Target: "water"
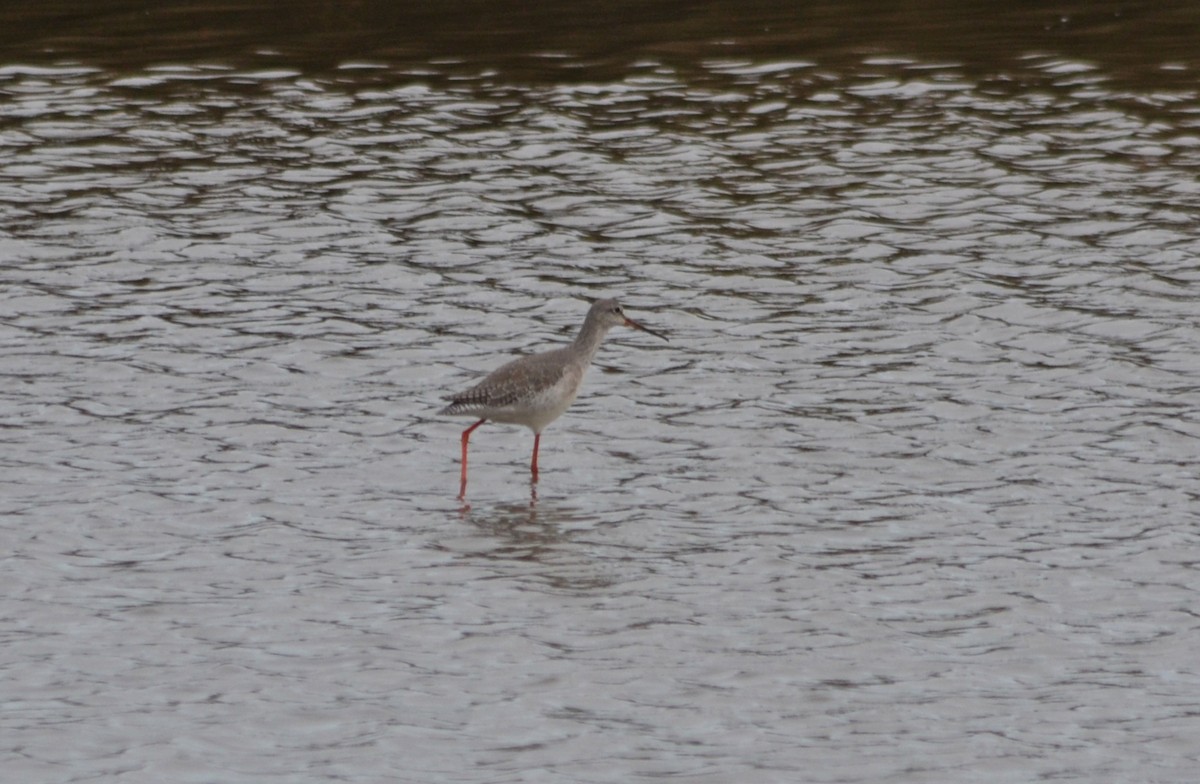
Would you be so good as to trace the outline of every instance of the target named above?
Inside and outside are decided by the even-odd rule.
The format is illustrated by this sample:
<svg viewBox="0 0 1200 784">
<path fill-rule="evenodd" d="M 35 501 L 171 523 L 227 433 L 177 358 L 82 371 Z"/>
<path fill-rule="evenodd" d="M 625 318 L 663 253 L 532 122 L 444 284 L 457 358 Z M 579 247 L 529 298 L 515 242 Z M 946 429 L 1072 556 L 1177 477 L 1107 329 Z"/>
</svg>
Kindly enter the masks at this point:
<svg viewBox="0 0 1200 784">
<path fill-rule="evenodd" d="M 866 2 L 788 8 L 578 7 L 574 16 L 495 4 L 424 16 L 368 4 L 327 16 L 317 4 L 262 18 L 237 5 L 180 4 L 175 13 L 7 11 L 0 43 L 0 534 L 2 538 L 0 763 L 12 781 L 878 782 L 1190 781 L 1198 764 L 1197 451 L 1200 440 L 1200 319 L 1196 314 L 1200 129 L 1190 11 L 1091 4 L 1056 15 L 1020 3 L 994 14 L 973 3 L 915 18 Z M 459 432 L 470 422 L 436 416 L 441 400 L 511 356 L 569 341 L 592 297 L 613 295 L 671 342 L 614 330 L 574 407 L 544 434 L 537 492 L 528 485 L 529 432 L 489 423 L 473 435 L 469 498 L 457 501 Z"/>
</svg>

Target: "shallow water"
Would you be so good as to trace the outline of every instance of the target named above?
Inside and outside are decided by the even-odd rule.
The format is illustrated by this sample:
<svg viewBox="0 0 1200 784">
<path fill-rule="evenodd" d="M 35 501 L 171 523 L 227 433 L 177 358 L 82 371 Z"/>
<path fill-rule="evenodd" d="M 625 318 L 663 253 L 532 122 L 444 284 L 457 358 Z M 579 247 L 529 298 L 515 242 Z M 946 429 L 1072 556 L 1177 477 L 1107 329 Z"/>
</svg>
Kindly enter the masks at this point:
<svg viewBox="0 0 1200 784">
<path fill-rule="evenodd" d="M 768 2 L 726 18 L 663 2 L 634 11 L 580 5 L 586 35 L 547 12 L 399 19 L 372 5 L 321 26 L 305 3 L 280 24 L 305 35 L 274 38 L 239 6 L 181 5 L 177 16 L 89 15 L 7 18 L 0 75 L 0 536 L 2 540 L 0 765 L 19 781 L 880 782 L 1189 781 L 1198 762 L 1196 453 L 1200 444 L 1200 317 L 1196 316 L 1200 142 L 1194 47 L 1175 31 L 1196 15 L 1095 4 L 1053 20 L 1019 4 L 994 18 L 972 4 L 911 19 L 859 2 L 861 30 L 822 3 L 803 20 Z M 441 400 L 511 356 L 569 341 L 592 297 L 613 295 L 671 342 L 614 330 L 574 407 L 544 433 L 537 490 L 528 483 L 529 432 L 490 423 L 474 433 L 468 500 L 457 501 L 460 420 L 436 416 Z"/>
</svg>

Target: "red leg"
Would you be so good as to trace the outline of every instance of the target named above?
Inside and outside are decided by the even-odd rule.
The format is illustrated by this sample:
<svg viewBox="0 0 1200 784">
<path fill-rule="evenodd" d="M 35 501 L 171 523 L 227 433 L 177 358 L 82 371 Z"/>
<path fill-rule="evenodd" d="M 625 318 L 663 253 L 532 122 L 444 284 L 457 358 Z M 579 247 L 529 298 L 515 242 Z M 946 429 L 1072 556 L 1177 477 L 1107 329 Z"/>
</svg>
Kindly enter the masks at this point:
<svg viewBox="0 0 1200 784">
<path fill-rule="evenodd" d="M 532 482 L 535 483 L 538 481 L 538 454 L 540 439 L 540 433 L 535 433 L 535 438 L 532 457 L 531 470 Z"/>
<path fill-rule="evenodd" d="M 467 485 L 468 469 L 468 443 L 471 433 L 486 421 L 486 419 L 480 419 L 480 420 L 462 432 L 461 442 L 462 446 L 461 471 L 461 481 L 459 499 L 464 499 Z"/>
</svg>

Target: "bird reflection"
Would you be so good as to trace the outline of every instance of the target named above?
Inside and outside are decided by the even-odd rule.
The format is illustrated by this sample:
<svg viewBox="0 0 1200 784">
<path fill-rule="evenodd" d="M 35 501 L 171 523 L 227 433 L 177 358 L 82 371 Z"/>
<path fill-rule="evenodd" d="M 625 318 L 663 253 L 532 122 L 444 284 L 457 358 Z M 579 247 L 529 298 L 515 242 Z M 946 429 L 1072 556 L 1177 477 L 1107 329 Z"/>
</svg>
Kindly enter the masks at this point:
<svg viewBox="0 0 1200 784">
<path fill-rule="evenodd" d="M 531 522 L 536 521 L 536 511 L 538 500 L 537 486 L 536 481 L 531 481 L 530 486 L 529 516 Z M 459 511 L 460 517 L 465 518 L 470 512 L 472 508 L 470 501 L 464 495 L 460 495 L 456 497 L 460 504 Z"/>
<path fill-rule="evenodd" d="M 536 489 L 531 486 L 529 500 L 493 503 L 474 507 L 465 502 L 460 511 L 461 519 L 497 541 L 497 545 L 489 550 L 489 555 L 538 560 L 571 540 L 570 530 L 587 518 L 575 508 L 561 503 L 554 499 L 539 500 Z"/>
</svg>

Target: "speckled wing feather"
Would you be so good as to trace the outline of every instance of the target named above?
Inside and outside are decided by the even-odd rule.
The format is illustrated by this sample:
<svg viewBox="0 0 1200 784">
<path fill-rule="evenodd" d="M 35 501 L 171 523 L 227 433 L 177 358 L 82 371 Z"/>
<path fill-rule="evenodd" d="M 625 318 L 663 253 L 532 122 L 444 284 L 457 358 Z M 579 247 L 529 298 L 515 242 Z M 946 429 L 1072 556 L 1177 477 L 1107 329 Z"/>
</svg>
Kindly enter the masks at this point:
<svg viewBox="0 0 1200 784">
<path fill-rule="evenodd" d="M 514 360 L 500 367 L 474 386 L 461 393 L 448 397 L 450 404 L 439 412 L 446 415 L 471 414 L 482 410 L 510 407 L 529 397 L 558 383 L 567 370 L 567 364 L 560 359 L 565 350 L 560 349 Z"/>
</svg>

